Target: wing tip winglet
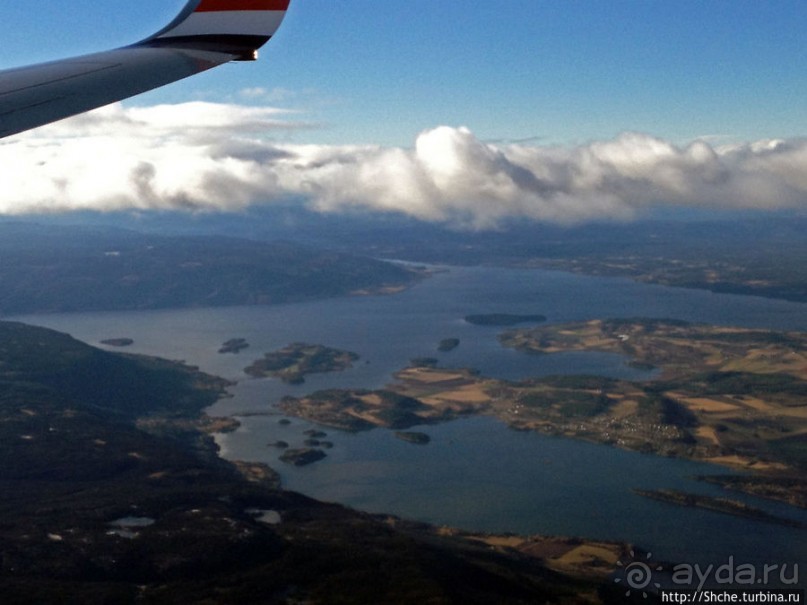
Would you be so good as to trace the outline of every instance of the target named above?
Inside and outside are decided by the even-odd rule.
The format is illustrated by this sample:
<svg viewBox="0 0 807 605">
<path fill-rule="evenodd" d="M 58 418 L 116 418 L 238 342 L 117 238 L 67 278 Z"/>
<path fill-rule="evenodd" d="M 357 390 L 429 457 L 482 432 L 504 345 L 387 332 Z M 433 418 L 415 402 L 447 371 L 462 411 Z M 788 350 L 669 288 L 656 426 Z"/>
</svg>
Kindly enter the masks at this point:
<svg viewBox="0 0 807 605">
<path fill-rule="evenodd" d="M 279 27 L 290 4 L 290 0 L 190 0 L 180 13 L 169 25 L 152 36 L 134 46 L 188 48 L 221 52 L 234 55 L 235 60 L 254 60 L 257 56 L 257 51 L 272 37 Z"/>
</svg>

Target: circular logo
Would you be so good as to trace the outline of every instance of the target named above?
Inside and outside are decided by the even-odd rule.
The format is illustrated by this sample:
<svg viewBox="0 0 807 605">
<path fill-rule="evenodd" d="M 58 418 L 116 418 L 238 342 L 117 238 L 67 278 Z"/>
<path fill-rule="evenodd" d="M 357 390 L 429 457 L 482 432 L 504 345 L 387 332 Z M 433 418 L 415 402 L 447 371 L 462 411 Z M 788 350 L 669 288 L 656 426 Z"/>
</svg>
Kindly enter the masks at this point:
<svg viewBox="0 0 807 605">
<path fill-rule="evenodd" d="M 622 575 L 614 579 L 614 583 L 623 583 L 628 588 L 624 596 L 630 596 L 633 591 L 641 591 L 644 598 L 648 598 L 648 593 L 645 589 L 652 584 L 656 589 L 660 588 L 660 584 L 653 581 L 653 569 L 650 562 L 653 553 L 648 553 L 643 561 L 637 559 L 633 550 L 630 551 L 631 560 L 627 562 L 619 561 L 617 563 L 622 570 Z M 664 568 L 657 566 L 655 570 L 660 571 Z"/>
</svg>

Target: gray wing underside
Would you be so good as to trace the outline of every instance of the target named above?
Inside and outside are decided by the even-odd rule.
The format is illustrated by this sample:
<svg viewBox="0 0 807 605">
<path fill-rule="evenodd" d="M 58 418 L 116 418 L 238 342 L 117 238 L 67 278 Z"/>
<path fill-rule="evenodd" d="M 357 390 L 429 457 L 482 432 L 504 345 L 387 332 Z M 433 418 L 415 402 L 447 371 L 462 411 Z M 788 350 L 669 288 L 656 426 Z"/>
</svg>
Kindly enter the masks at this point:
<svg viewBox="0 0 807 605">
<path fill-rule="evenodd" d="M 0 138 L 14 134 L 140 94 L 231 61 L 255 60 L 257 50 L 271 38 L 282 22 L 290 0 L 188 0 L 181 12 L 166 28 L 135 44 L 108 51 L 26 67 L 0 71 Z"/>
<path fill-rule="evenodd" d="M 84 56 L 0 72 L 0 138 L 11 135 L 118 101 L 190 76 L 239 58 L 237 54 L 222 52 L 161 46 L 133 46 Z"/>
</svg>

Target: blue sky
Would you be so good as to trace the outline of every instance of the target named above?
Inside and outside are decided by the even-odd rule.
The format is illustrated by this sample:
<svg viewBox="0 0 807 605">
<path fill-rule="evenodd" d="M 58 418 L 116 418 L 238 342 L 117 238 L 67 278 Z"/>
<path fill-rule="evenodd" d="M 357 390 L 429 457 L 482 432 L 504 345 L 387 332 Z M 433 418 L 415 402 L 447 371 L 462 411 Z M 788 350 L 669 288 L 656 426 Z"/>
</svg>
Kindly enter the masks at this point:
<svg viewBox="0 0 807 605">
<path fill-rule="evenodd" d="M 286 21 L 255 64 L 231 64 L 102 110 L 13 137 L 0 144 L 0 163 L 7 168 L 0 194 L 0 215 L 82 210 L 135 211 L 239 212 L 257 205 L 294 203 L 319 213 L 382 212 L 471 229 L 485 229 L 520 220 L 568 224 L 600 220 L 630 220 L 661 209 L 734 213 L 807 210 L 807 3 L 803 0 L 499 0 L 487 3 L 464 0 L 293 0 Z M 0 68 L 112 48 L 142 39 L 167 23 L 184 6 L 184 0 L 29 1 L 6 4 L 0 11 L 0 37 L 4 44 Z"/>
<path fill-rule="evenodd" d="M 807 120 L 807 4 L 802 0 L 501 0 L 487 4 L 465 0 L 293 0 L 287 20 L 256 65 L 230 65 L 128 102 L 137 106 L 194 99 L 264 103 L 300 111 L 299 118 L 317 127 L 285 135 L 295 142 L 336 144 L 367 143 L 408 146 L 421 131 L 441 125 L 467 126 L 483 141 L 532 139 L 539 144 L 575 144 L 611 138 L 625 131 L 638 131 L 679 143 L 707 135 L 733 141 L 805 136 Z M 184 0 L 122 0 L 54 2 L 50 0 L 28 0 L 23 3 L 6 3 L 0 11 L 0 33 L 5 45 L 0 64 L 5 67 L 101 49 L 137 40 L 163 25 L 184 5 Z M 257 87 L 273 92 L 258 98 L 239 98 L 235 91 Z"/>
</svg>

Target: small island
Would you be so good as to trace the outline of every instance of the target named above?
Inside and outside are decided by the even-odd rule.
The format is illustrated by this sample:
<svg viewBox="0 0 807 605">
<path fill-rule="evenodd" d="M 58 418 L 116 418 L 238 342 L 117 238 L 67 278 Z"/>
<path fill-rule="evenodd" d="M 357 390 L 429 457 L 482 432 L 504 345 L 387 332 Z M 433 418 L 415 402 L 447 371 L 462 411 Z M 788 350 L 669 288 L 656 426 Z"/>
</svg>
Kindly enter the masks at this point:
<svg viewBox="0 0 807 605">
<path fill-rule="evenodd" d="M 249 347 L 248 342 L 243 338 L 233 338 L 223 343 L 221 347 L 218 351 L 220 354 L 224 354 L 231 353 L 236 354 L 245 349 Z"/>
<path fill-rule="evenodd" d="M 285 382 L 292 384 L 300 384 L 304 382 L 304 376 L 311 373 L 320 373 L 340 371 L 350 368 L 355 361 L 360 358 L 357 354 L 320 345 L 314 345 L 303 343 L 293 343 L 278 351 L 265 354 L 263 358 L 256 361 L 244 370 L 248 375 L 259 378 L 268 377 L 278 378 Z"/>
<path fill-rule="evenodd" d="M 448 352 L 452 351 L 457 348 L 460 344 L 460 340 L 457 338 L 447 338 L 440 341 L 437 348 L 441 352 Z"/>
<path fill-rule="evenodd" d="M 425 445 L 430 443 L 431 439 L 427 434 L 419 432 L 409 431 L 399 431 L 395 433 L 396 438 L 400 439 L 409 443 L 420 445 Z"/>
<path fill-rule="evenodd" d="M 524 323 L 542 323 L 547 320 L 546 316 L 538 314 L 526 314 L 522 315 L 516 314 L 493 313 L 489 314 L 482 314 L 468 315 L 464 318 L 466 322 L 474 325 L 485 326 L 513 326 Z"/>
<path fill-rule="evenodd" d="M 101 340 L 101 344 L 109 346 L 118 347 L 126 347 L 130 346 L 134 344 L 134 340 L 130 338 L 113 338 L 109 339 Z"/>
<path fill-rule="evenodd" d="M 297 466 L 305 466 L 316 462 L 323 459 L 327 456 L 325 452 L 319 449 L 308 447 L 305 448 L 291 449 L 284 452 L 285 453 L 278 458 L 283 462 Z"/>
</svg>

